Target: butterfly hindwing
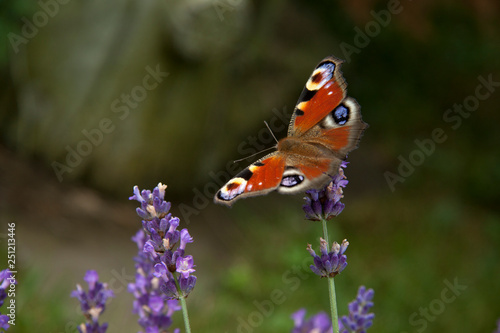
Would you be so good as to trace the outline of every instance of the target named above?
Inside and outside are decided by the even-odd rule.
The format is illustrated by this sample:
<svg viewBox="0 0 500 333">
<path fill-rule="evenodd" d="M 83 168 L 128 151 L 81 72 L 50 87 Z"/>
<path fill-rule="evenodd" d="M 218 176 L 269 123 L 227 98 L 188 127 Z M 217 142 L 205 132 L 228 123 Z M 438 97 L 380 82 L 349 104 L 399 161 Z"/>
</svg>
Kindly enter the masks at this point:
<svg viewBox="0 0 500 333">
<path fill-rule="evenodd" d="M 347 97 L 329 113 L 314 127 L 304 134 L 303 138 L 304 142 L 323 146 L 332 152 L 337 158 L 345 159 L 348 153 L 356 148 L 361 137 L 368 125 L 362 121 L 359 104 L 353 98 Z"/>
<path fill-rule="evenodd" d="M 216 202 L 231 206 L 234 201 L 243 197 L 253 196 L 265 194 L 279 187 L 285 170 L 285 160 L 283 156 L 276 152 L 266 156 L 252 164 L 226 183 L 217 193 L 214 200 Z"/>
<path fill-rule="evenodd" d="M 337 171 L 340 163 L 340 159 L 335 159 L 335 161 L 328 157 L 322 157 L 318 158 L 310 156 L 304 156 L 290 155 L 287 159 L 285 169 L 278 191 L 279 193 L 290 194 L 299 193 L 311 188 L 317 188 L 327 184 L 331 179 L 329 175 L 332 168 L 336 168 Z"/>
<path fill-rule="evenodd" d="M 300 96 L 291 119 L 288 131 L 288 136 L 301 136 L 318 123 L 336 107 L 337 107 L 346 96 L 345 88 L 346 84 L 342 76 L 340 69 L 342 61 L 331 56 L 321 61 L 317 66 L 308 80 Z"/>
</svg>

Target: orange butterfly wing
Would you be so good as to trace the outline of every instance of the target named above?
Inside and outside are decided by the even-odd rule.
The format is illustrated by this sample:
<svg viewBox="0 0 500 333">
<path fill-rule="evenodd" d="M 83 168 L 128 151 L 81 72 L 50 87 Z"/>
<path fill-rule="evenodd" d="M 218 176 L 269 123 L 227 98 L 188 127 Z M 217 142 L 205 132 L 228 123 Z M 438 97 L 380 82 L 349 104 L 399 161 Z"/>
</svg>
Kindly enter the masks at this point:
<svg viewBox="0 0 500 333">
<path fill-rule="evenodd" d="M 342 61 L 333 57 L 328 57 L 321 61 L 318 65 L 307 82 L 299 98 L 292 117 L 288 131 L 288 136 L 301 136 L 316 125 L 339 105 L 346 96 L 346 84 L 342 76 L 340 69 Z"/>
<path fill-rule="evenodd" d="M 267 193 L 279 187 L 285 168 L 285 160 L 282 155 L 275 152 L 264 157 L 243 170 L 223 186 L 216 194 L 214 200 L 216 202 L 231 205 L 236 198 L 259 195 Z"/>
</svg>

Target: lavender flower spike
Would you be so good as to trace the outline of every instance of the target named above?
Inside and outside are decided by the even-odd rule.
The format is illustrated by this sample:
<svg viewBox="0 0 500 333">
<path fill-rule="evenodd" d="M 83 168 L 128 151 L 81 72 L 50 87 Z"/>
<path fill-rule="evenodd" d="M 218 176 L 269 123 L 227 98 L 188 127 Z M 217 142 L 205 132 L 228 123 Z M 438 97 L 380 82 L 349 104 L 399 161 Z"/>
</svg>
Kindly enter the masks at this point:
<svg viewBox="0 0 500 333">
<path fill-rule="evenodd" d="M 328 245 L 324 239 L 320 238 L 320 246 L 321 256 L 317 255 L 309 243 L 307 249 L 311 255 L 314 259 L 314 265 L 309 266 L 313 272 L 321 277 L 334 277 L 343 271 L 347 265 L 347 258 L 344 253 L 346 250 L 349 244 L 345 238 L 340 246 L 336 241 L 333 244 L 330 252 L 328 252 Z"/>
<path fill-rule="evenodd" d="M 110 290 L 108 288 L 106 283 L 101 283 L 98 281 L 99 277 L 96 271 L 90 270 L 85 273 L 84 279 L 87 283 L 89 287 L 88 292 L 85 292 L 81 286 L 77 284 L 77 290 L 74 290 L 71 294 L 72 297 L 76 297 L 80 301 L 81 309 L 87 320 L 85 324 L 82 323 L 78 328 L 80 333 L 102 333 L 106 332 L 108 326 L 106 322 L 100 326 L 98 322 L 100 314 L 105 310 L 105 304 L 108 298 L 114 297 L 114 293 Z"/>
<path fill-rule="evenodd" d="M 306 202 L 303 206 L 303 209 L 306 215 L 306 219 L 314 221 L 327 220 L 331 219 L 341 213 L 345 206 L 340 200 L 343 196 L 343 189 L 348 183 L 343 168 L 347 168 L 347 162 L 343 161 L 339 168 L 338 174 L 331 177 L 332 181 L 324 188 L 320 190 L 313 189 L 306 191 L 306 197 L 304 198 Z"/>
<path fill-rule="evenodd" d="M 153 191 L 146 190 L 140 191 L 136 185 L 133 190 L 134 194 L 128 200 L 136 200 L 140 203 L 141 207 L 136 209 L 138 214 L 143 220 L 142 224 L 145 237 L 143 247 L 143 251 L 149 254 L 149 259 L 152 263 L 153 275 L 158 278 L 159 288 L 170 298 L 180 299 L 182 297 L 186 297 L 193 288 L 196 282 L 196 278 L 190 274 L 195 273 L 193 257 L 184 255 L 187 244 L 194 242 L 187 229 L 181 231 L 177 230 L 180 223 L 180 219 L 172 216 L 169 212 L 171 204 L 164 200 L 165 190 L 167 186 L 160 183 L 155 187 Z M 180 290 L 177 290 L 177 286 L 180 286 Z"/>
<path fill-rule="evenodd" d="M 195 271 L 194 258 L 190 255 L 185 255 L 187 244 L 192 243 L 193 239 L 187 229 L 177 230 L 181 222 L 179 218 L 175 217 L 169 212 L 171 204 L 165 201 L 165 192 L 166 186 L 160 183 L 152 191 L 146 190 L 140 191 L 136 185 L 133 190 L 134 195 L 128 199 L 137 200 L 141 206 L 136 211 L 142 221 L 142 229 L 133 238 L 139 248 L 139 252 L 136 258 L 136 282 L 129 284 L 129 292 L 133 293 L 136 299 L 134 303 L 134 312 L 139 314 L 139 323 L 147 333 L 158 332 L 168 332 L 172 323 L 172 314 L 181 309 L 177 300 L 181 300 L 181 305 L 185 307 L 185 299 L 192 290 L 196 283 L 196 277 L 192 275 Z M 178 332 L 177 328 L 174 332 Z"/>
<path fill-rule="evenodd" d="M 159 286 L 161 280 L 155 276 L 155 272 L 153 267 L 154 263 L 149 253 L 143 251 L 146 241 L 148 237 L 143 230 L 139 230 L 136 235 L 132 238 L 137 245 L 139 250 L 138 254 L 135 258 L 136 264 L 136 276 L 135 283 L 128 284 L 128 291 L 134 295 L 133 312 L 139 315 L 138 323 L 142 326 L 145 332 L 160 332 L 167 331 L 172 324 L 172 316 L 175 311 L 181 310 L 177 300 L 169 300 L 167 296 L 160 291 Z"/>
<path fill-rule="evenodd" d="M 374 313 L 368 313 L 373 304 L 372 300 L 374 295 L 373 289 L 367 289 L 363 286 L 359 286 L 358 293 L 356 299 L 349 304 L 349 316 L 342 316 L 340 320 L 340 333 L 364 333 L 368 328 L 372 326 L 373 320 L 375 316 Z"/>
</svg>

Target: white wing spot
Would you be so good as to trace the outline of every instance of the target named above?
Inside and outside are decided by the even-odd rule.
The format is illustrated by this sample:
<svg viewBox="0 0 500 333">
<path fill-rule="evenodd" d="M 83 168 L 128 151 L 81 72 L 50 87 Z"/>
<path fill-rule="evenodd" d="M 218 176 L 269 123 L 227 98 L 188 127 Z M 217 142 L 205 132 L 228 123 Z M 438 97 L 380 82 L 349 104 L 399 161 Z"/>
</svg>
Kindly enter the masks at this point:
<svg viewBox="0 0 500 333">
<path fill-rule="evenodd" d="M 220 196 L 225 200 L 231 200 L 244 192 L 247 181 L 241 178 L 237 178 L 233 180 L 232 180 L 221 189 Z M 231 185 L 235 184 L 239 185 L 236 187 L 232 186 Z M 231 189 L 229 189 L 229 186 L 234 187 Z"/>
</svg>

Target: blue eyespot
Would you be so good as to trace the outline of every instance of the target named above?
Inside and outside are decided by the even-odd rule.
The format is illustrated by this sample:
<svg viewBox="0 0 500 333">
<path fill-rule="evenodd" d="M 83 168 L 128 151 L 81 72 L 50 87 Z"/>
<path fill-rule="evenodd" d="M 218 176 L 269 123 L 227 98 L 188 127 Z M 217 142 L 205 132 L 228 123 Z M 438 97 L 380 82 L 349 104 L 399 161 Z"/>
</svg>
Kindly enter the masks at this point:
<svg viewBox="0 0 500 333">
<path fill-rule="evenodd" d="M 286 187 L 293 187 L 298 185 L 304 181 L 304 177 L 301 175 L 290 175 L 283 177 L 283 178 L 280 185 Z"/>
<path fill-rule="evenodd" d="M 336 124 L 337 123 L 339 125 L 344 125 L 349 119 L 349 109 L 347 108 L 343 105 L 340 105 L 332 111 L 332 116 Z"/>
</svg>

